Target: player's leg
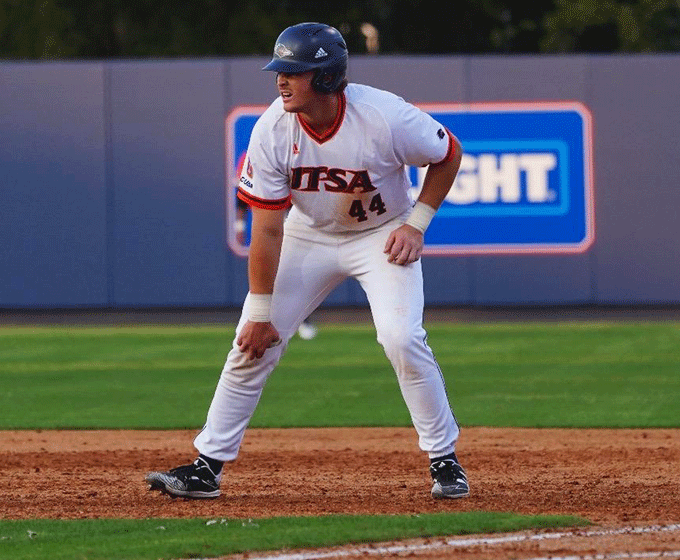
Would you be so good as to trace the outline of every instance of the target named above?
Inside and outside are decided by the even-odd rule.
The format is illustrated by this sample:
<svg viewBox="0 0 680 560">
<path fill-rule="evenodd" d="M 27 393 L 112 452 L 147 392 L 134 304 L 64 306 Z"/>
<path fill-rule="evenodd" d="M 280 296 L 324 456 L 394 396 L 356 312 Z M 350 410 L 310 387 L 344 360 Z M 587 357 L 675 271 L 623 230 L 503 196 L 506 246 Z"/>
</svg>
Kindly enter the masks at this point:
<svg viewBox="0 0 680 560">
<path fill-rule="evenodd" d="M 396 224 L 387 224 L 372 234 L 357 241 L 358 245 L 353 252 L 354 265 L 353 269 L 368 298 L 379 342 L 382 346 L 396 373 L 401 391 L 419 438 L 419 446 L 433 459 L 440 459 L 435 466 L 445 459 L 455 458 L 455 449 L 459 434 L 459 427 L 451 409 L 442 373 L 426 340 L 427 335 L 422 323 L 424 303 L 421 261 L 404 266 L 388 263 L 383 248 L 388 235 L 394 228 Z M 450 488 L 451 495 L 436 497 L 461 497 L 468 494 L 467 483 L 459 485 L 456 481 L 459 477 L 465 478 L 464 471 L 444 474 L 453 476 L 453 484 L 461 487 L 457 489 Z M 433 496 L 439 491 L 433 488 Z M 459 466 L 456 458 L 455 465 Z"/>
<path fill-rule="evenodd" d="M 342 279 L 336 268 L 336 259 L 332 250 L 325 246 L 292 236 L 285 236 L 272 300 L 272 322 L 282 338 L 282 343 L 267 350 L 262 358 L 251 361 L 240 351 L 234 339 L 233 347 L 229 353 L 208 413 L 206 425 L 196 438 L 195 445 L 201 454 L 227 462 L 236 458 L 245 430 L 259 400 L 265 381 L 278 362 L 299 325 L 323 300 L 326 296 Z M 237 328 L 237 335 L 248 317 L 249 298 L 246 298 L 242 315 Z"/>
<path fill-rule="evenodd" d="M 290 339 L 295 333 L 299 325 L 342 279 L 336 267 L 337 259 L 329 248 L 285 235 L 272 301 L 272 322 L 282 338 L 282 343 L 267 350 L 261 359 L 249 360 L 236 344 L 236 339 L 249 314 L 249 297 L 245 300 L 242 314 L 236 329 L 237 334 L 228 355 L 209 408 L 205 425 L 193 442 L 200 454 L 194 464 L 163 472 L 150 473 L 146 478 L 152 488 L 161 490 L 174 496 L 195 497 L 214 497 L 218 496 L 222 463 L 236 458 L 246 429 L 259 400 L 266 380 L 282 356 Z"/>
</svg>

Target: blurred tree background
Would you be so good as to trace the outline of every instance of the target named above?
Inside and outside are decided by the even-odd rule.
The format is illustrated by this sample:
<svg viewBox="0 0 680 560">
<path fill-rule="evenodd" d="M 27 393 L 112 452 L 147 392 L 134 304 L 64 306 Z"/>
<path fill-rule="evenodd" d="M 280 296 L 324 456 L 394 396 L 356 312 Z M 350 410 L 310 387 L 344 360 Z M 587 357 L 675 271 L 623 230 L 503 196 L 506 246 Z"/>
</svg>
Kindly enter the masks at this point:
<svg viewBox="0 0 680 560">
<path fill-rule="evenodd" d="M 0 59 L 93 59 L 215 57 L 270 54 L 277 35 L 287 26 L 303 21 L 321 21 L 337 27 L 345 36 L 351 53 L 440 54 L 513 53 L 605 53 L 680 52 L 680 0 L 504 0 L 460 0 L 456 2 L 404 0 L 359 0 L 327 4 L 322 1 L 242 0 L 234 6 L 232 0 L 190 0 L 181 4 L 152 0 L 0 0 Z"/>
</svg>

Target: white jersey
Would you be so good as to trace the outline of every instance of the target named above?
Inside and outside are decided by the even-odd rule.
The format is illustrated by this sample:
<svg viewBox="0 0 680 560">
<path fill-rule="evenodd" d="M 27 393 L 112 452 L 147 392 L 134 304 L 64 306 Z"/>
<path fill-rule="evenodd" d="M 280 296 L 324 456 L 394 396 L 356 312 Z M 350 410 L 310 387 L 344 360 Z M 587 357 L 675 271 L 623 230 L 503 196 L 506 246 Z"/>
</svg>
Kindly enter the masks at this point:
<svg viewBox="0 0 680 560">
<path fill-rule="evenodd" d="M 428 114 L 394 94 L 363 85 L 349 84 L 339 96 L 338 113 L 333 126 L 322 135 L 317 135 L 297 114 L 284 111 L 281 97 L 273 102 L 258 120 L 253 129 L 237 195 L 251 206 L 274 209 L 293 207 L 288 217 L 289 225 L 297 222 L 325 232 L 358 231 L 376 227 L 408 210 L 414 202 L 408 197 L 411 184 L 405 166 L 422 166 L 441 163 L 453 157 L 454 144 L 449 131 Z"/>
</svg>

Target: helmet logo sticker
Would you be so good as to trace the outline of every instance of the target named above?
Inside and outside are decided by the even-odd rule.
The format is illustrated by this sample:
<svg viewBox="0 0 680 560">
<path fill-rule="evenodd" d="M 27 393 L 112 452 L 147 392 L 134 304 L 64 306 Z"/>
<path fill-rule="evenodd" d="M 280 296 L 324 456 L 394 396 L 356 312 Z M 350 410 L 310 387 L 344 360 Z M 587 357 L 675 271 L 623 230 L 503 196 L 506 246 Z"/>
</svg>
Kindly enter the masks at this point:
<svg viewBox="0 0 680 560">
<path fill-rule="evenodd" d="M 277 43 L 274 50 L 274 53 L 277 57 L 281 58 L 289 56 L 293 56 L 294 54 L 290 49 L 283 44 L 281 43 Z"/>
<path fill-rule="evenodd" d="M 316 53 L 314 57 L 316 59 L 328 56 L 328 54 L 321 46 Z"/>
</svg>

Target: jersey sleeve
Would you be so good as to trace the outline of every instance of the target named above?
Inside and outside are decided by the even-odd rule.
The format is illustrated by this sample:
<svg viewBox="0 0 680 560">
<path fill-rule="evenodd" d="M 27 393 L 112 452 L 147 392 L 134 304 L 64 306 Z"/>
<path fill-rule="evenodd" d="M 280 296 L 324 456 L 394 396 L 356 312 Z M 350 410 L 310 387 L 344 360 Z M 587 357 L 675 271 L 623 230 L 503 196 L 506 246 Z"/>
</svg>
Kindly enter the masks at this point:
<svg viewBox="0 0 680 560">
<path fill-rule="evenodd" d="M 273 128 L 266 117 L 266 112 L 258 121 L 254 127 L 251 136 L 238 187 L 237 195 L 239 199 L 251 206 L 272 210 L 285 209 L 291 207 L 291 196 L 288 176 L 284 169 L 284 165 L 277 161 L 278 150 L 274 147 L 273 136 Z"/>
<path fill-rule="evenodd" d="M 455 154 L 455 143 L 452 133 L 444 126 L 427 113 L 415 106 L 403 100 L 399 99 L 390 115 L 389 122 L 392 133 L 394 149 L 397 157 L 403 164 L 422 167 L 432 164 L 441 164 L 452 159 Z"/>
</svg>

